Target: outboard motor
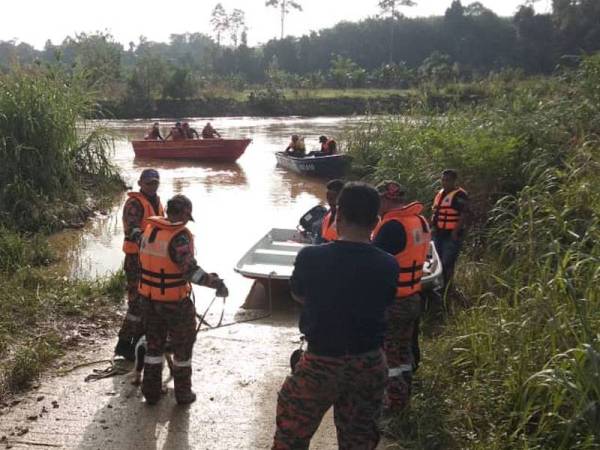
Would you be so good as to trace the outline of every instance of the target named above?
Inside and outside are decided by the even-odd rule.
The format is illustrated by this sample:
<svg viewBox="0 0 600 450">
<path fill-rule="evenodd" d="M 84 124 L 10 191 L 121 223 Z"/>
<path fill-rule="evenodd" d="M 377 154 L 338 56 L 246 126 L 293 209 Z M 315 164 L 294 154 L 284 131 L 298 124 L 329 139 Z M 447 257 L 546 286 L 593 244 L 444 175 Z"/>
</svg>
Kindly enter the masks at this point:
<svg viewBox="0 0 600 450">
<path fill-rule="evenodd" d="M 299 221 L 299 227 L 305 236 L 312 238 L 310 239 L 316 244 L 320 237 L 320 230 L 322 221 L 327 212 L 327 208 L 321 205 L 317 205 L 312 208 L 301 217 Z"/>
</svg>

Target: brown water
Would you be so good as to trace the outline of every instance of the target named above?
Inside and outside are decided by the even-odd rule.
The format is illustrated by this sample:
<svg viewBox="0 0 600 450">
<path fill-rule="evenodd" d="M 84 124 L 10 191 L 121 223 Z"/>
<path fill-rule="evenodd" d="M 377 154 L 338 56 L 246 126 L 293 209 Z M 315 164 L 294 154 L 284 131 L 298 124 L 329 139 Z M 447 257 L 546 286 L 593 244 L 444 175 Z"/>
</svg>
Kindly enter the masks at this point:
<svg viewBox="0 0 600 450">
<path fill-rule="evenodd" d="M 169 391 L 157 406 L 147 407 L 138 388 L 130 384 L 129 376 L 120 376 L 87 383 L 83 380 L 97 365 L 70 370 L 62 377 L 46 376 L 38 389 L 21 396 L 19 404 L 3 409 L 0 431 L 14 448 L 37 448 L 41 446 L 71 449 L 218 449 L 270 449 L 274 433 L 277 393 L 289 370 L 289 355 L 298 345 L 297 311 L 290 302 L 267 317 L 260 311 L 246 313 L 251 317 L 264 316 L 259 320 L 199 333 L 193 355 L 193 387 L 199 399 L 188 408 L 176 407 L 170 383 Z M 134 160 L 129 140 L 142 136 L 147 123 L 134 121 L 111 122 L 109 126 L 123 136 L 117 143 L 115 159 L 127 180 L 133 185 L 143 167 L 157 167 L 161 173 L 160 195 L 165 199 L 175 193 L 184 193 L 193 199 L 196 222 L 189 225 L 195 234 L 198 259 L 205 269 L 218 272 L 231 288 L 224 322 L 231 323 L 252 282 L 233 272 L 233 267 L 246 250 L 272 227 L 294 227 L 300 215 L 323 198 L 325 181 L 305 179 L 276 168 L 274 152 L 285 146 L 292 131 L 304 134 L 308 143 L 315 143 L 319 133 L 338 137 L 343 127 L 355 125 L 361 119 L 261 119 L 230 118 L 213 120 L 226 137 L 250 137 L 254 140 L 237 164 L 215 165 Z M 65 273 L 72 277 L 92 277 L 106 274 L 120 267 L 123 256 L 121 252 L 122 233 L 120 216 L 124 195 L 107 215 L 94 219 L 84 230 L 61 233 L 53 238 L 54 245 L 62 251 Z M 84 361 L 103 361 L 111 356 L 117 336 L 96 341 L 92 350 L 68 353 L 61 363 L 67 369 Z M 311 443 L 311 449 L 328 450 L 337 447 L 333 416 L 329 410 Z M 202 311 L 213 296 L 209 289 L 195 287 L 196 299 Z M 214 323 L 221 307 L 217 303 L 207 321 Z M 383 440 L 377 448 L 389 448 L 390 443 Z"/>
<path fill-rule="evenodd" d="M 318 149 L 318 135 L 338 137 L 343 131 L 360 123 L 360 118 L 241 118 L 216 118 L 211 121 L 224 137 L 235 138 L 250 137 L 253 141 L 237 163 L 225 164 L 139 159 L 135 157 L 129 140 L 142 138 L 151 121 L 129 120 L 103 123 L 117 134 L 114 161 L 129 184 L 135 188 L 141 170 L 150 167 L 160 170 L 161 182 L 159 193 L 164 202 L 174 194 L 185 194 L 193 201 L 195 222 L 190 222 L 188 226 L 194 234 L 198 262 L 206 270 L 216 272 L 225 279 L 231 293 L 229 314 L 242 303 L 252 283 L 233 271 L 233 267 L 243 254 L 272 227 L 294 228 L 303 213 L 324 199 L 326 180 L 306 178 L 277 167 L 274 153 L 286 147 L 292 133 L 298 133 L 305 137 L 307 150 Z M 95 217 L 83 230 L 63 232 L 53 237 L 52 242 L 61 255 L 62 270 L 68 277 L 91 278 L 105 275 L 118 269 L 123 261 L 121 212 L 127 194 L 123 194 L 107 214 Z M 195 287 L 196 297 L 201 303 L 212 297 L 207 289 Z M 190 120 L 190 126 L 202 129 L 205 120 Z M 173 121 L 161 121 L 162 130 L 166 130 Z"/>
</svg>

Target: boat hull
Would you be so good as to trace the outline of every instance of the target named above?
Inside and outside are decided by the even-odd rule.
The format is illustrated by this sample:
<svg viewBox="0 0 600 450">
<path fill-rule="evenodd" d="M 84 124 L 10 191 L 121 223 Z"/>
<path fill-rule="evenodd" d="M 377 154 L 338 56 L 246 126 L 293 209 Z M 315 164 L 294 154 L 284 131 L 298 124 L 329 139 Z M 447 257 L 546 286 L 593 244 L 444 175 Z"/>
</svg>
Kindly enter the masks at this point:
<svg viewBox="0 0 600 450">
<path fill-rule="evenodd" d="M 301 158 L 289 156 L 282 152 L 276 152 L 277 165 L 300 174 L 321 177 L 333 177 L 341 175 L 346 171 L 349 166 L 350 160 L 350 156 L 343 154 L 339 154 L 327 156 L 310 156 Z"/>
<path fill-rule="evenodd" d="M 282 281 L 289 281 L 292 274 L 297 253 L 304 247 L 312 244 L 310 240 L 297 230 L 273 228 L 259 240 L 240 260 L 235 267 L 235 271 L 246 277 L 260 281 L 264 286 L 274 285 L 280 285 Z M 422 279 L 423 290 L 428 291 L 443 287 L 442 265 L 434 245 L 432 241 L 427 261 L 424 266 L 424 275 Z"/>
<path fill-rule="evenodd" d="M 131 141 L 136 157 L 148 158 L 194 160 L 228 162 L 234 162 L 242 155 L 247 147 L 250 143 L 252 139 L 200 139 L 196 140 L 166 141 L 143 140 L 137 141 Z"/>
</svg>

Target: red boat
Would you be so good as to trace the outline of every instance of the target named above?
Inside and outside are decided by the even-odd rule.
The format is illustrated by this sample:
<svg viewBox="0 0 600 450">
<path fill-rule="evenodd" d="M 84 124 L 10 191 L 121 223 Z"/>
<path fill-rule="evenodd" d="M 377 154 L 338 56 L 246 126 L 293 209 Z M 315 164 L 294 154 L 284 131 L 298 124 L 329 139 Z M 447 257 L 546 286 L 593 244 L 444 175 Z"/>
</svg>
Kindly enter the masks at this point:
<svg viewBox="0 0 600 450">
<path fill-rule="evenodd" d="M 132 141 L 133 147 L 136 157 L 149 158 L 174 159 L 201 160 L 227 162 L 234 162 L 242 155 L 247 147 L 250 143 L 251 139 L 193 139 L 188 140 L 167 141 L 153 140 L 142 140 Z"/>
</svg>

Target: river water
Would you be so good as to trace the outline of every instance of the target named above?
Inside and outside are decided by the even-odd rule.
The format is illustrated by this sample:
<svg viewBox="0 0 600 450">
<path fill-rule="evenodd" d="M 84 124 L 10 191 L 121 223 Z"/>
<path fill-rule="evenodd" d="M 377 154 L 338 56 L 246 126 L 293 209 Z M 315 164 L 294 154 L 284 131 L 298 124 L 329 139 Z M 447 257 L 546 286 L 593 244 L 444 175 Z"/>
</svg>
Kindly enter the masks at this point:
<svg viewBox="0 0 600 450">
<path fill-rule="evenodd" d="M 131 384 L 128 376 L 118 376 L 88 383 L 83 380 L 94 368 L 80 364 L 82 360 L 102 362 L 111 357 L 116 337 L 98 339 L 91 350 L 68 354 L 64 364 L 78 365 L 61 377 L 46 377 L 37 391 L 26 394 L 0 421 L 0 435 L 7 435 L 12 446 L 22 439 L 14 436 L 26 423 L 26 444 L 73 449 L 215 449 L 270 449 L 275 429 L 277 393 L 289 370 L 289 355 L 298 345 L 297 310 L 289 300 L 267 317 L 263 311 L 244 311 L 239 309 L 249 290 L 252 282 L 235 273 L 233 267 L 241 256 L 272 227 L 294 227 L 302 214 L 324 198 L 326 180 L 307 179 L 276 168 L 275 152 L 285 147 L 291 133 L 303 133 L 310 150 L 320 134 L 339 137 L 345 128 L 359 125 L 361 119 L 228 118 L 212 120 L 225 137 L 251 137 L 253 141 L 237 164 L 220 165 L 184 162 L 139 161 L 135 159 L 129 141 L 142 136 L 148 124 L 140 121 L 121 121 L 107 123 L 120 136 L 116 142 L 115 161 L 127 181 L 134 186 L 141 170 L 153 166 L 161 172 L 160 196 L 165 200 L 175 193 L 187 194 L 193 201 L 195 222 L 188 224 L 196 238 L 197 259 L 206 270 L 216 271 L 225 279 L 230 291 L 224 322 L 229 324 L 238 319 L 255 318 L 259 320 L 199 333 L 193 356 L 193 387 L 199 399 L 188 408 L 176 407 L 171 388 L 158 405 L 149 408 L 144 402 L 139 389 Z M 120 216 L 125 197 L 123 193 L 107 214 L 96 217 L 82 230 L 71 230 L 55 235 L 51 241 L 62 257 L 62 272 L 73 278 L 90 278 L 106 275 L 122 265 L 122 230 Z M 329 410 L 311 443 L 311 449 L 328 450 L 337 447 L 333 415 Z M 212 290 L 195 286 L 196 301 L 201 313 L 212 297 Z M 214 324 L 220 314 L 221 304 L 215 304 L 206 319 Z M 388 448 L 388 442 L 382 441 L 378 448 Z M 191 126 L 199 127 L 203 124 L 198 119 Z"/>
<path fill-rule="evenodd" d="M 141 171 L 149 167 L 158 169 L 161 176 L 159 193 L 165 205 L 168 198 L 175 194 L 186 194 L 193 202 L 195 221 L 187 225 L 194 234 L 198 262 L 207 271 L 216 272 L 225 279 L 230 291 L 229 313 L 242 304 L 252 283 L 233 271 L 233 267 L 242 255 L 272 227 L 294 228 L 302 214 L 316 204 L 324 200 L 326 180 L 306 178 L 277 167 L 274 152 L 284 149 L 294 132 L 304 136 L 308 151 L 318 147 L 318 137 L 323 134 L 337 138 L 346 130 L 359 124 L 362 118 L 294 118 L 286 117 L 258 118 L 240 117 L 236 118 L 215 118 L 210 121 L 224 137 L 235 138 L 249 137 L 253 140 L 237 163 L 226 164 L 139 159 L 135 157 L 129 140 L 142 138 L 151 122 L 137 120 L 113 121 L 102 123 L 116 133 L 114 161 L 128 184 L 137 189 L 137 180 Z M 126 194 L 124 193 L 106 213 L 96 217 L 82 230 L 72 230 L 57 234 L 51 241 L 61 256 L 60 270 L 71 278 L 93 278 L 106 275 L 120 268 L 123 258 L 121 213 Z M 197 301 L 203 302 L 212 295 L 208 289 L 195 287 Z M 191 127 L 201 129 L 205 120 L 189 120 Z M 163 132 L 175 121 L 161 121 Z"/>
</svg>

